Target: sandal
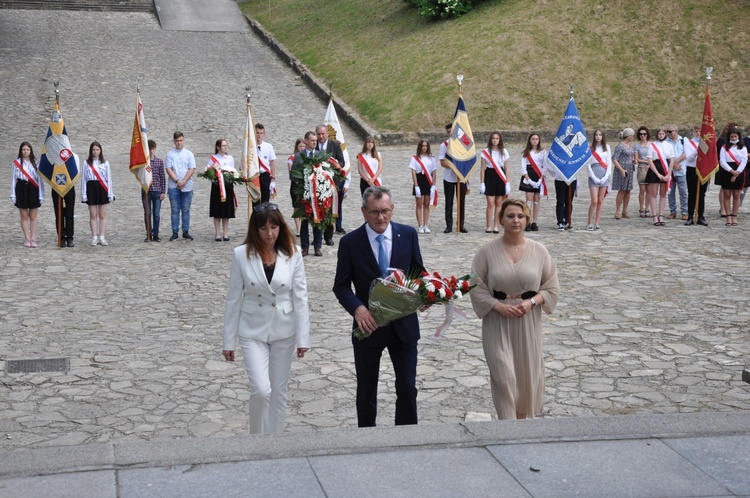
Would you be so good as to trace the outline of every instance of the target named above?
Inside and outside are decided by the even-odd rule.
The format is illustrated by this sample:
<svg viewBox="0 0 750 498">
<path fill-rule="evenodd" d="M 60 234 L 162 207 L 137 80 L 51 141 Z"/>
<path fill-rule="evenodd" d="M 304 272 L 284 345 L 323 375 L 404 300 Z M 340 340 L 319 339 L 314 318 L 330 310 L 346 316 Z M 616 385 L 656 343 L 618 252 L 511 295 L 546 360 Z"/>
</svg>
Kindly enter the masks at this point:
<svg viewBox="0 0 750 498">
<path fill-rule="evenodd" d="M 653 225 L 656 226 L 660 226 L 660 224 L 657 216 L 654 216 L 653 219 Z"/>
<path fill-rule="evenodd" d="M 661 226 L 665 226 L 665 221 L 664 223 L 663 215 L 660 215 L 658 216 L 659 220 L 659 225 Z"/>
<path fill-rule="evenodd" d="M 734 217 L 734 221 L 731 224 L 731 226 L 736 226 L 738 225 L 737 220 L 737 216 L 735 215 L 728 215 L 731 216 L 733 219 Z"/>
<path fill-rule="evenodd" d="M 640 218 L 644 218 L 645 216 L 645 211 L 643 210 L 639 210 L 639 216 Z"/>
</svg>

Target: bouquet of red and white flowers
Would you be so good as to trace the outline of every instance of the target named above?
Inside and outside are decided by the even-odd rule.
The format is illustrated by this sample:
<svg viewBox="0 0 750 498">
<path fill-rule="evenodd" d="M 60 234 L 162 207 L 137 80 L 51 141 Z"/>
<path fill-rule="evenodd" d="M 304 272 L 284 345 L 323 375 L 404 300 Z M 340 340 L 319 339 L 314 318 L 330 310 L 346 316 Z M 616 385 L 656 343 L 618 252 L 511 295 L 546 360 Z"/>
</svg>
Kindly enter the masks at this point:
<svg viewBox="0 0 750 498">
<path fill-rule="evenodd" d="M 438 328 L 434 336 L 440 337 L 450 324 L 455 312 L 453 308 L 454 302 L 475 287 L 468 282 L 474 275 L 468 274 L 458 278 L 454 276 L 443 277 L 437 272 L 432 273 L 424 272 L 418 276 L 408 277 L 399 269 L 389 269 L 392 273 L 387 277 L 374 280 L 370 289 L 369 304 L 369 310 L 379 327 L 383 326 L 420 310 L 425 309 L 437 304 L 446 305 L 446 316 L 444 321 Z M 353 336 L 361 340 L 367 338 L 370 334 L 356 328 L 353 332 Z"/>
</svg>

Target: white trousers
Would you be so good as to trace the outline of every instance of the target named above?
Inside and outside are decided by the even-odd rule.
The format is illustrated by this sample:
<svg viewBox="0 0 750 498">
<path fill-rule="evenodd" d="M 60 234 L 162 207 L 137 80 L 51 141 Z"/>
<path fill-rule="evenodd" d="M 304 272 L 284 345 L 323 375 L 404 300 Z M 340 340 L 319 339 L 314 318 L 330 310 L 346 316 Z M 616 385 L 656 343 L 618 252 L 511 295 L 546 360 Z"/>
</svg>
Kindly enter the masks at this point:
<svg viewBox="0 0 750 498">
<path fill-rule="evenodd" d="M 291 366 L 296 348 L 296 336 L 269 343 L 247 339 L 240 338 L 239 343 L 243 352 L 245 365 L 248 373 L 250 384 L 249 417 L 249 429 L 251 434 L 275 433 L 283 431 L 285 420 L 287 396 L 287 385 L 291 370 Z"/>
</svg>

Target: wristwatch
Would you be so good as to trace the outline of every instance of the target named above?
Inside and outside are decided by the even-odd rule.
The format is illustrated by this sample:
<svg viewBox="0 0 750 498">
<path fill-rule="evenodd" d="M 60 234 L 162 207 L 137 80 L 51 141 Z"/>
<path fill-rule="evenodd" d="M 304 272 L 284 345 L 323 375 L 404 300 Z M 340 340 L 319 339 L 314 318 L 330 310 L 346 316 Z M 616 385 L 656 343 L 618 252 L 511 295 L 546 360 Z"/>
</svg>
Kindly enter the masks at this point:
<svg viewBox="0 0 750 498">
<path fill-rule="evenodd" d="M 531 299 L 530 297 L 531 308 L 534 309 L 537 305 L 537 303 L 533 297 Z"/>
</svg>

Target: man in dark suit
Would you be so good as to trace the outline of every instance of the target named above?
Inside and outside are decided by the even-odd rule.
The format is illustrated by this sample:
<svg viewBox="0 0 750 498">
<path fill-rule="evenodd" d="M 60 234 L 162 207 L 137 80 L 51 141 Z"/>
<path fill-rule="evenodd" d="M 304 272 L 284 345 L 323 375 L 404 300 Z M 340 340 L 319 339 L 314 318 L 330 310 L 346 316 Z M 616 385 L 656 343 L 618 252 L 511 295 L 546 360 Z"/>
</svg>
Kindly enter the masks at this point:
<svg viewBox="0 0 750 498">
<path fill-rule="evenodd" d="M 391 222 L 394 206 L 391 200 L 390 190 L 384 187 L 369 187 L 363 194 L 361 210 L 367 223 L 341 238 L 333 291 L 341 305 L 354 317 L 353 327 L 372 334 L 363 340 L 352 338 L 357 379 L 356 407 L 359 427 L 376 426 L 377 402 L 377 391 L 380 362 L 383 350 L 387 348 L 393 364 L 396 381 L 396 394 L 395 425 L 417 424 L 416 385 L 417 342 L 420 337 L 418 318 L 416 313 L 410 315 L 379 328 L 368 308 L 370 286 L 374 279 L 384 276 L 388 267 L 401 269 L 408 275 L 424 270 L 417 233 L 413 227 Z"/>
<path fill-rule="evenodd" d="M 295 182 L 291 175 L 291 170 L 299 169 L 303 167 L 303 161 L 301 156 L 310 156 L 319 154 L 316 149 L 317 141 L 317 137 L 314 132 L 310 131 L 304 135 L 305 150 L 300 152 L 295 153 L 295 155 L 290 172 L 290 181 Z M 307 256 L 309 251 L 310 242 L 309 237 L 309 227 L 310 223 L 306 218 L 301 222 L 300 233 L 300 243 L 302 251 L 302 256 Z M 313 226 L 313 244 L 315 256 L 322 256 L 322 230 Z"/>
<path fill-rule="evenodd" d="M 328 154 L 337 161 L 339 165 L 343 168 L 345 167 L 345 159 L 339 142 L 329 138 L 326 125 L 320 125 L 316 128 L 317 142 L 317 150 L 324 152 Z M 335 228 L 337 233 L 346 234 L 342 226 L 342 209 L 344 196 L 348 190 L 349 178 L 346 178 L 337 183 L 338 199 L 338 217 L 335 221 Z M 324 231 L 325 244 L 330 246 L 334 245 L 333 238 L 333 233 L 334 227 L 330 224 Z"/>
</svg>

